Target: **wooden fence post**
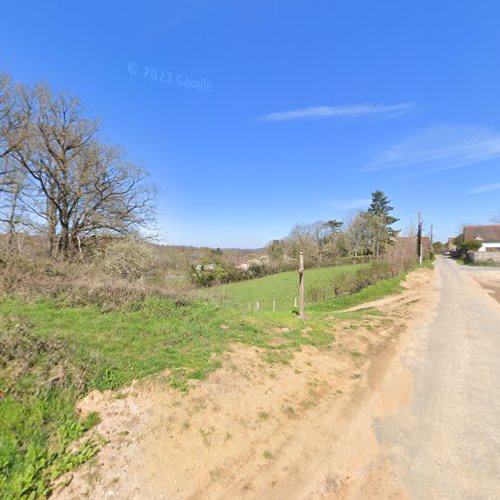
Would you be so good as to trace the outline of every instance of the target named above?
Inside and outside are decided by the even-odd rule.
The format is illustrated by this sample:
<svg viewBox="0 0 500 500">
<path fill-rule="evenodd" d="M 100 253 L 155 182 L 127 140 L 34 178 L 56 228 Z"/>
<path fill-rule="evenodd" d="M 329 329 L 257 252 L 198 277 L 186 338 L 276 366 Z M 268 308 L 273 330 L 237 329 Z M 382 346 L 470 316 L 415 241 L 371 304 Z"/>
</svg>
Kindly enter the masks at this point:
<svg viewBox="0 0 500 500">
<path fill-rule="evenodd" d="M 304 309 L 304 257 L 303 252 L 300 252 L 299 259 L 299 287 L 300 301 L 299 316 L 302 320 L 303 319 L 305 318 Z"/>
</svg>

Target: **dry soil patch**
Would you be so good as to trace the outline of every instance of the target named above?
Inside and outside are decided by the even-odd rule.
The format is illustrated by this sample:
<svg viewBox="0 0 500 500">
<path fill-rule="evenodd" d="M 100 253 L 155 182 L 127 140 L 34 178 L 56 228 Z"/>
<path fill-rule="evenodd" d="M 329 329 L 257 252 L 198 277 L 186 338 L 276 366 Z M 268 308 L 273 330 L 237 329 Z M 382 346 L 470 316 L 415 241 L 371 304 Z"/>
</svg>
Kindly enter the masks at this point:
<svg viewBox="0 0 500 500">
<path fill-rule="evenodd" d="M 372 424 L 375 417 L 392 412 L 408 402 L 412 384 L 410 372 L 402 366 L 399 355 L 405 332 L 433 298 L 432 271 L 423 269 L 409 275 L 404 293 L 397 300 L 381 304 L 382 317 L 369 317 L 353 326 L 351 321 L 331 321 L 337 339 L 329 350 L 305 348 L 295 354 L 289 364 L 270 364 L 265 362 L 259 349 L 235 345 L 226 356 L 222 367 L 185 394 L 172 390 L 160 375 L 132 385 L 122 391 L 90 394 L 79 405 L 80 412 L 99 411 L 102 421 L 94 430 L 108 441 L 96 458 L 66 479 L 71 479 L 69 486 L 56 492 L 56 498 L 243 498 L 401 498 L 406 494 L 389 476 L 387 465 L 381 457 Z"/>
</svg>

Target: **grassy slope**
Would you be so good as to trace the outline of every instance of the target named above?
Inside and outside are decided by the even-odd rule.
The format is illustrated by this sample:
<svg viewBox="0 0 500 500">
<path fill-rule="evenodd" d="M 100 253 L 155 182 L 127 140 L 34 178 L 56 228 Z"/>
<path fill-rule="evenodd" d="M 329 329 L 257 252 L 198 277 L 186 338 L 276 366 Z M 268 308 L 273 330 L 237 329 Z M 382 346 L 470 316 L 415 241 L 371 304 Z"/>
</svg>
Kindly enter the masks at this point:
<svg viewBox="0 0 500 500">
<path fill-rule="evenodd" d="M 290 310 L 294 305 L 294 298 L 298 296 L 298 272 L 285 272 L 252 280 L 218 286 L 202 291 L 203 295 L 246 308 L 254 308 L 257 301 L 259 301 L 261 310 L 272 310 L 272 304 L 275 299 L 277 310 Z M 363 267 L 363 263 L 358 265 L 341 266 L 307 270 L 305 274 L 305 285 L 306 301 L 312 302 L 311 298 L 317 288 L 327 289 L 333 277 L 342 272 L 352 272 Z"/>
<path fill-rule="evenodd" d="M 337 311 L 357 306 L 361 304 L 371 302 L 392 294 L 398 293 L 401 289 L 401 283 L 406 277 L 407 273 L 403 273 L 390 279 L 389 279 L 378 282 L 366 288 L 355 294 L 349 295 L 312 304 L 311 309 L 315 311 Z"/>
<path fill-rule="evenodd" d="M 290 313 L 277 313 L 271 318 L 254 314 L 244 315 L 236 310 L 201 301 L 179 307 L 174 301 L 150 299 L 139 309 L 105 313 L 94 307 L 63 307 L 51 302 L 27 304 L 12 300 L 0 302 L 0 466 L 0 498 L 17 498 L 25 496 L 43 497 L 49 493 L 51 480 L 90 457 L 95 452 L 95 443 L 88 443 L 76 454 L 68 453 L 67 447 L 71 441 L 83 435 L 90 424 L 78 422 L 73 410 L 76 400 L 93 389 L 113 389 L 128 384 L 135 378 L 140 378 L 170 368 L 169 383 L 180 389 L 186 389 L 190 379 L 201 379 L 220 365 L 219 355 L 238 342 L 264 348 L 264 359 L 270 362 L 286 362 L 292 351 L 304 344 L 323 346 L 334 341 L 331 330 L 319 325 L 315 337 L 303 335 L 301 325 Z M 274 345 L 276 325 L 289 327 L 290 331 L 282 335 L 280 345 Z M 62 358 L 63 380 L 53 380 L 59 369 L 52 370 Z M 23 375 L 20 379 L 12 359 L 22 359 Z M 66 376 L 73 372 L 78 374 L 74 381 Z M 81 385 L 75 384 L 78 377 L 85 377 Z M 21 342 L 9 342 L 16 334 Z M 39 354 L 32 356 L 33 348 Z"/>
<path fill-rule="evenodd" d="M 265 303 L 278 295 L 293 300 L 294 292 L 287 292 L 288 285 L 296 286 L 297 273 L 284 274 L 227 286 L 233 300 L 251 301 L 258 295 L 264 306 L 260 312 L 243 312 L 231 307 L 201 300 L 181 305 L 171 300 L 149 299 L 138 308 L 104 313 L 96 307 L 65 307 L 54 302 L 24 303 L 14 300 L 0 302 L 0 360 L 0 498 L 14 498 L 31 494 L 40 498 L 50 492 L 51 480 L 85 460 L 95 452 L 95 444 L 88 443 L 77 453 L 67 453 L 67 445 L 83 434 L 93 422 L 78 422 L 73 410 L 76 400 L 92 389 L 114 389 L 164 369 L 170 369 L 169 381 L 175 388 L 186 389 L 190 379 L 200 379 L 219 366 L 221 354 L 238 342 L 263 348 L 263 359 L 269 362 L 285 362 L 304 344 L 326 347 L 334 341 L 332 321 L 324 319 L 337 310 L 397 292 L 404 275 L 371 286 L 357 294 L 334 301 L 313 304 L 307 310 L 314 335 L 304 334 L 302 325 L 290 311 L 290 305 L 283 311 L 271 312 Z M 307 272 L 309 286 L 320 286 L 336 269 L 321 269 Z M 10 360 L 17 356 L 29 360 L 27 373 L 19 377 Z M 51 382 L 52 369 L 63 358 L 65 376 L 61 381 Z M 355 319 L 371 312 L 335 313 L 339 317 Z M 287 327 L 290 331 L 277 334 L 276 327 Z M 16 334 L 22 342 L 8 343 Z M 38 354 L 31 356 L 34 345 Z M 19 346 L 25 345 L 25 353 Z"/>
</svg>

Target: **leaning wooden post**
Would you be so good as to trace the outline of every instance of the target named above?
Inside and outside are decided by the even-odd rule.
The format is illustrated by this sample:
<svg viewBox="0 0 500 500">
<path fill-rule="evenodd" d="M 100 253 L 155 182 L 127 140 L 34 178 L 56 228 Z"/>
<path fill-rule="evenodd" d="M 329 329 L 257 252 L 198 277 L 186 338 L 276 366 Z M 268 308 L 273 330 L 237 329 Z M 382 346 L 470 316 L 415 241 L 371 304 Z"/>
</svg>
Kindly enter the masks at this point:
<svg viewBox="0 0 500 500">
<path fill-rule="evenodd" d="M 303 252 L 300 252 L 299 259 L 299 292 L 300 298 L 299 316 L 302 320 L 305 318 L 304 309 L 304 257 Z"/>
</svg>

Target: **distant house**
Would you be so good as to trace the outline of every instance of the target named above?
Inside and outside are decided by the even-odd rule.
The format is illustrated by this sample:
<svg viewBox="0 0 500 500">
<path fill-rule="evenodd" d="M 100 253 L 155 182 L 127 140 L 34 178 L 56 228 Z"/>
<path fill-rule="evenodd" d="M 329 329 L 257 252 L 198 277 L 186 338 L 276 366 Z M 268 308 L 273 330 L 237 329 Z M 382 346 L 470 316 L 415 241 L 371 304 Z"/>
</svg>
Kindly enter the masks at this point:
<svg viewBox="0 0 500 500">
<path fill-rule="evenodd" d="M 418 252 L 418 236 L 398 236 L 395 240 L 396 246 L 400 248 L 404 248 L 408 251 L 413 251 Z M 422 239 L 422 248 L 424 257 L 428 256 L 431 250 L 431 243 L 429 237 L 423 236 Z"/>
<path fill-rule="evenodd" d="M 482 245 L 478 252 L 496 251 L 500 251 L 500 224 L 492 224 L 490 225 L 470 225 L 464 226 L 463 233 L 463 240 L 466 241 L 473 240 L 480 241 Z"/>
</svg>

